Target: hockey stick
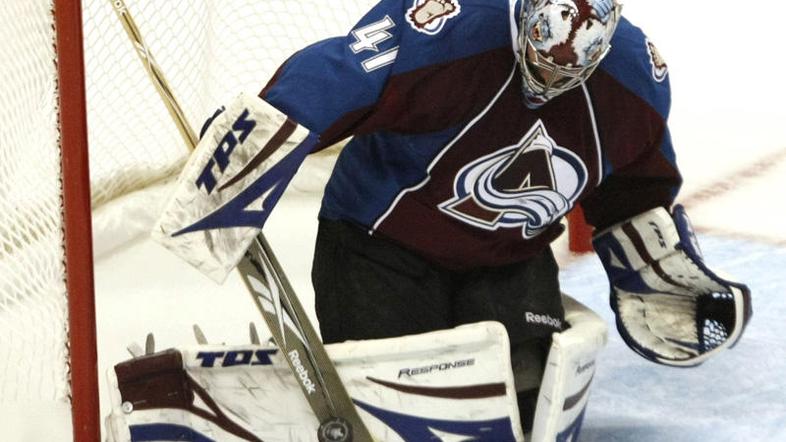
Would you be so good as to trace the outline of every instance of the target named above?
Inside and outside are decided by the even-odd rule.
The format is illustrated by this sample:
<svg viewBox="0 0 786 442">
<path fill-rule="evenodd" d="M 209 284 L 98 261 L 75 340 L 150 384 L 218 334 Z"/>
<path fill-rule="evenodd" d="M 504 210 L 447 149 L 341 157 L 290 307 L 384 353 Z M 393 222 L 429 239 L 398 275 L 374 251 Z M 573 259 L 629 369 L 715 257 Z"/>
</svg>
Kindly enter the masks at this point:
<svg viewBox="0 0 786 442">
<path fill-rule="evenodd" d="M 356 409 L 322 343 L 295 294 L 264 235 L 260 232 L 238 265 L 238 270 L 277 344 L 286 355 L 287 362 L 296 378 L 300 380 L 301 389 L 319 422 L 318 437 L 320 441 L 341 441 L 372 442 L 373 438 L 359 416 Z M 193 151 L 198 141 L 196 134 L 188 122 L 166 79 L 141 35 L 123 0 L 109 0 L 143 64 L 187 146 Z"/>
</svg>

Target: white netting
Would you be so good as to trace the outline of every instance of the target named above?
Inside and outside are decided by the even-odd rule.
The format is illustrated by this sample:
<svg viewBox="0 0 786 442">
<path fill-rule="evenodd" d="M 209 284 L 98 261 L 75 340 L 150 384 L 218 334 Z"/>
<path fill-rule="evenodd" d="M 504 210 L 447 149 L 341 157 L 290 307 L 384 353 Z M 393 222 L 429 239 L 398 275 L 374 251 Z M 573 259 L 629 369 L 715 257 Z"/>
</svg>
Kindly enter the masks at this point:
<svg viewBox="0 0 786 442">
<path fill-rule="evenodd" d="M 3 0 L 0 9 L 0 141 L 0 405 L 28 401 L 67 399 L 66 297 L 62 248 L 60 157 L 58 142 L 54 34 L 51 0 Z M 191 123 L 197 131 L 206 117 L 241 91 L 257 93 L 282 61 L 295 50 L 321 38 L 342 34 L 376 1 L 370 0 L 127 0 L 127 6 Z M 163 181 L 177 173 L 188 153 L 112 8 L 112 0 L 82 0 L 83 11 L 92 199 L 94 212 L 120 197 Z M 125 223 L 138 216 L 155 218 L 138 207 L 126 211 Z M 61 57 L 59 63 L 74 63 Z"/>
<path fill-rule="evenodd" d="M 236 0 L 214 1 L 198 0 L 176 1 L 128 0 L 127 6 L 182 106 L 191 125 L 196 131 L 217 107 L 228 102 L 241 91 L 258 93 L 280 64 L 294 51 L 316 40 L 345 33 L 375 1 L 369 0 L 326 1 L 322 0 Z M 171 175 L 180 168 L 188 152 L 107 0 L 85 1 L 85 29 L 91 151 L 91 177 L 94 184 L 93 205 L 99 205 L 113 198 Z"/>
<path fill-rule="evenodd" d="M 66 339 L 66 296 L 62 247 L 60 157 L 58 142 L 54 37 L 51 0 L 4 0 L 0 13 L 0 78 L 0 212 L 0 405 L 13 403 L 65 399 L 67 394 Z"/>
</svg>

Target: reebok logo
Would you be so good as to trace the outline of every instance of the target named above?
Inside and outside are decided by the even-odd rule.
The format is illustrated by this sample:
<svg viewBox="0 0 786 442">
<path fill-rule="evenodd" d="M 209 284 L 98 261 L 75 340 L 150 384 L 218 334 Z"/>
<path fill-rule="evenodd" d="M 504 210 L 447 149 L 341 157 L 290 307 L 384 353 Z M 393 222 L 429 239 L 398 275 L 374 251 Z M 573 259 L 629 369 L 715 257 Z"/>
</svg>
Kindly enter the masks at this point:
<svg viewBox="0 0 786 442">
<path fill-rule="evenodd" d="M 309 376 L 307 369 L 303 365 L 299 357 L 299 354 L 297 350 L 291 350 L 288 354 L 290 360 L 303 386 L 309 395 L 315 393 L 316 389 L 315 385 Z"/>
<path fill-rule="evenodd" d="M 548 315 L 543 315 L 537 314 L 530 312 L 525 312 L 525 319 L 527 323 L 549 326 L 556 329 L 561 330 L 562 328 L 562 321 L 558 319 L 552 317 Z"/>
<path fill-rule="evenodd" d="M 586 363 L 587 364 L 579 365 L 577 367 L 576 374 L 579 375 L 591 368 L 595 366 L 595 361 L 593 360 Z"/>
</svg>

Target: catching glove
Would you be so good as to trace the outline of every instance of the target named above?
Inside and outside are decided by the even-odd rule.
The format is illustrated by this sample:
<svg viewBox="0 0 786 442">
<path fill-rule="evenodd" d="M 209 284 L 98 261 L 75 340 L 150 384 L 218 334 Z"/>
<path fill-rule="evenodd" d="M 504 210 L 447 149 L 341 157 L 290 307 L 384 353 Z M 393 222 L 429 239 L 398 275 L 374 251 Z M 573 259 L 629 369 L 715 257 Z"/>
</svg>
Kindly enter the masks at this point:
<svg viewBox="0 0 786 442">
<path fill-rule="evenodd" d="M 740 337 L 751 314 L 750 292 L 747 286 L 721 278 L 704 264 L 693 230 L 683 207 L 678 205 L 671 216 L 664 208 L 656 208 L 610 228 L 596 235 L 593 240 L 593 245 L 608 275 L 611 289 L 611 307 L 615 313 L 618 331 L 628 346 L 647 359 L 662 364 L 674 366 L 692 366 L 697 365 L 722 350 L 733 346 Z"/>
</svg>

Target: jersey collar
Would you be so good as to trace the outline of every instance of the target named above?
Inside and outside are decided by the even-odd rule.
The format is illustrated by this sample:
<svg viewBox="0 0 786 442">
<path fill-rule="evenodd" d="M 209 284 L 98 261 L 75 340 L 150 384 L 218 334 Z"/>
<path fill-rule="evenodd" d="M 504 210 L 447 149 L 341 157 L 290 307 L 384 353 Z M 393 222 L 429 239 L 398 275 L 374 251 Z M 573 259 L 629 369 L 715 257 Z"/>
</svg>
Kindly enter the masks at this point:
<svg viewBox="0 0 786 442">
<path fill-rule="evenodd" d="M 520 58 L 519 41 L 518 37 L 520 20 L 523 6 L 523 0 L 509 0 L 509 20 L 512 48 L 517 61 L 521 62 Z"/>
</svg>

